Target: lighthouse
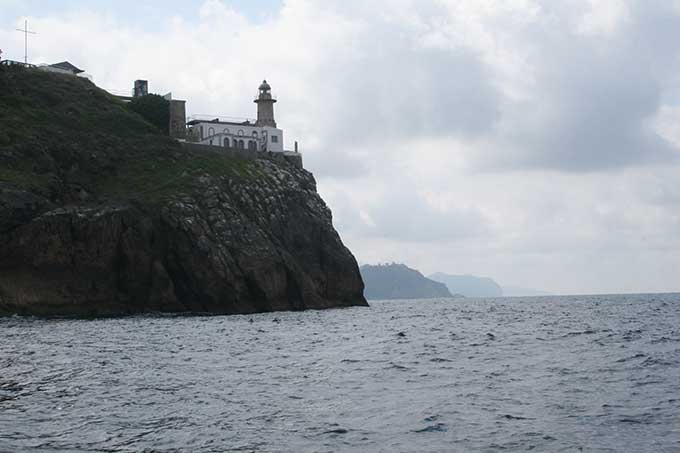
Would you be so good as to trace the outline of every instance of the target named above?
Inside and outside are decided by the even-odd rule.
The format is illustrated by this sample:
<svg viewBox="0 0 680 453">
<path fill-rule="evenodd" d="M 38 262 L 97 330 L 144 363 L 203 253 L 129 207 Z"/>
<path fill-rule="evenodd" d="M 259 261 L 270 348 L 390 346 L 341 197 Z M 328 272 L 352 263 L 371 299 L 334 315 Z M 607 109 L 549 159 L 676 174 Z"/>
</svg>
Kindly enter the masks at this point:
<svg viewBox="0 0 680 453">
<path fill-rule="evenodd" d="M 271 87 L 265 79 L 259 87 L 259 95 L 254 101 L 257 105 L 257 120 L 256 125 L 262 127 L 268 126 L 275 128 L 277 127 L 274 117 L 274 104 L 278 101 L 271 95 Z"/>
<path fill-rule="evenodd" d="M 271 93 L 271 87 L 265 79 L 259 86 L 258 93 L 254 101 L 257 105 L 257 120 L 246 119 L 239 121 L 234 118 L 207 116 L 200 115 L 190 118 L 187 140 L 198 144 L 217 146 L 232 150 L 242 150 L 279 153 L 284 153 L 283 130 L 279 129 L 274 118 L 274 105 L 277 101 Z"/>
</svg>

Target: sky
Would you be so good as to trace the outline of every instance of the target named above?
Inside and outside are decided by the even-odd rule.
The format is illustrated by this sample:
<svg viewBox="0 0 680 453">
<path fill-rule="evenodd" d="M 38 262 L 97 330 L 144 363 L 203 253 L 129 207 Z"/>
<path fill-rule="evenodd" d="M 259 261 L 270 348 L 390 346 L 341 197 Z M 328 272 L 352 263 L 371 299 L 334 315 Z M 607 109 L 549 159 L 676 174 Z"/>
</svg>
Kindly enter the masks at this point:
<svg viewBox="0 0 680 453">
<path fill-rule="evenodd" d="M 500 283 L 566 294 L 680 291 L 680 0 L 667 0 L 336 0 L 81 1 L 0 0 L 0 45 L 6 59 L 23 59 L 23 35 L 15 30 L 27 16 L 30 28 L 40 33 L 29 40 L 29 60 L 38 63 L 68 60 L 92 74 L 95 84 L 110 90 L 131 90 L 133 79 L 149 79 L 150 90 L 187 100 L 188 113 L 255 117 L 253 98 L 262 79 L 267 78 L 277 96 L 276 117 L 289 149 L 297 139 L 306 166 L 317 178 L 319 190 L 333 212 L 335 226 L 360 263 L 403 262 L 427 274 L 437 272 L 490 276 Z"/>
</svg>

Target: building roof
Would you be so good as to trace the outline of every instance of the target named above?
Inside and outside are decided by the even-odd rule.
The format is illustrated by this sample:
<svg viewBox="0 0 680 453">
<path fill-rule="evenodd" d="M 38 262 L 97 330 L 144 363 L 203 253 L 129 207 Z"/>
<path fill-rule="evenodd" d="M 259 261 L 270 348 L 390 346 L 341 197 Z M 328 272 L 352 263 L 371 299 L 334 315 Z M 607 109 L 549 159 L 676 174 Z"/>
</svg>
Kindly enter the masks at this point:
<svg viewBox="0 0 680 453">
<path fill-rule="evenodd" d="M 256 124 L 250 121 L 240 122 L 233 122 L 221 121 L 217 119 L 211 120 L 207 120 L 193 119 L 186 124 L 190 125 L 194 125 L 202 123 L 220 124 L 238 126 L 256 126 Z"/>
<path fill-rule="evenodd" d="M 64 70 L 73 72 L 75 74 L 83 73 L 84 71 L 74 66 L 74 65 L 67 61 L 64 61 L 59 63 L 48 65 L 51 67 Z"/>
</svg>

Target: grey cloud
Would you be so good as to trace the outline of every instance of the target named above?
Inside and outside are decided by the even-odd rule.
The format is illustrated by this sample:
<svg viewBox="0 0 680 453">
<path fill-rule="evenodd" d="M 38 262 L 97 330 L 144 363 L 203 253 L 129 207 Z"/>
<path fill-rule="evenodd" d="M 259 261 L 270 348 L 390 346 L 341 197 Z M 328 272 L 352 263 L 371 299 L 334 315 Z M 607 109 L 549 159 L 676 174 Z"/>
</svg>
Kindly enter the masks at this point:
<svg viewBox="0 0 680 453">
<path fill-rule="evenodd" d="M 677 150 L 657 136 L 650 124 L 660 106 L 673 106 L 680 97 L 680 22 L 675 1 L 627 1 L 630 18 L 600 36 L 578 33 L 578 22 L 591 3 L 601 9 L 606 2 L 530 0 L 523 2 L 395 0 L 290 0 L 274 22 L 254 25 L 245 20 L 237 36 L 233 27 L 197 16 L 138 36 L 122 25 L 88 15 L 48 18 L 34 25 L 53 40 L 34 41 L 45 62 L 69 59 L 86 67 L 104 87 L 125 87 L 133 77 L 144 77 L 186 99 L 194 112 L 237 115 L 251 113 L 250 91 L 265 74 L 280 95 L 276 118 L 286 132 L 287 144 L 299 139 L 306 167 L 318 176 L 320 191 L 334 212 L 338 228 L 358 257 L 370 257 L 370 262 L 390 260 L 410 262 L 424 270 L 448 270 L 485 274 L 524 286 L 541 287 L 552 291 L 677 290 L 679 201 Z M 446 201 L 442 210 L 434 209 L 420 194 L 437 192 Z M 21 48 L 13 26 L 0 34 Z M 113 61 L 102 49 L 129 48 Z M 461 17 L 453 17 L 449 5 L 460 5 Z"/>
<path fill-rule="evenodd" d="M 325 70 L 328 77 L 325 89 L 343 94 L 327 102 L 324 140 L 333 146 L 344 147 L 373 145 L 378 152 L 391 146 L 428 137 L 449 137 L 471 143 L 466 158 L 479 169 L 547 169 L 569 172 L 609 171 L 641 164 L 675 161 L 680 153 L 654 131 L 652 120 L 669 92 L 678 69 L 678 48 L 673 44 L 680 40 L 680 12 L 668 3 L 654 0 L 647 2 L 629 2 L 630 16 L 608 36 L 581 34 L 578 24 L 587 10 L 585 2 L 560 3 L 539 1 L 541 13 L 521 27 L 514 25 L 511 18 L 500 17 L 482 24 L 503 48 L 527 53 L 526 77 L 534 80 L 528 99 L 519 102 L 508 99 L 498 85 L 499 68 L 495 67 L 476 50 L 459 45 L 431 47 L 422 44 L 423 31 L 447 26 L 446 12 L 435 2 L 407 3 L 413 22 L 402 22 L 377 14 L 359 19 L 337 4 L 335 9 L 364 24 L 347 44 L 349 50 L 331 58 Z M 363 6 L 360 10 L 368 15 L 373 7 Z M 477 147 L 479 141 L 488 144 L 483 151 Z"/>
<path fill-rule="evenodd" d="M 379 239 L 397 242 L 424 243 L 436 243 L 441 241 L 449 243 L 459 243 L 466 240 L 479 239 L 489 235 L 490 231 L 488 221 L 481 211 L 473 207 L 461 206 L 450 206 L 445 210 L 440 210 L 430 205 L 426 198 L 419 194 L 414 183 L 410 181 L 405 181 L 386 187 L 371 183 L 370 179 L 362 179 L 357 181 L 356 187 L 348 189 L 346 193 L 334 191 L 330 200 L 333 206 L 334 222 L 337 228 L 345 234 L 355 237 Z M 365 192 L 378 192 L 378 197 L 373 193 L 372 202 L 362 202 L 363 208 L 357 210 L 356 201 L 351 200 L 349 193 L 356 195 L 356 191 Z M 322 188 L 326 180 L 322 179 L 318 182 Z"/>
<path fill-rule="evenodd" d="M 634 4 L 630 19 L 612 36 L 584 36 L 574 32 L 573 23 L 567 19 L 555 29 L 547 30 L 542 22 L 537 22 L 524 38 L 534 42 L 530 74 L 536 78 L 533 96 L 529 103 L 506 106 L 504 127 L 491 142 L 498 148 L 486 156 L 485 164 L 492 167 L 549 169 L 573 172 L 610 170 L 641 164 L 677 161 L 678 151 L 655 132 L 651 121 L 662 104 L 664 95 L 678 68 L 676 61 L 680 53 L 668 43 L 680 40 L 680 17 L 678 11 L 656 2 Z"/>
<path fill-rule="evenodd" d="M 305 149 L 303 154 L 304 164 L 307 169 L 322 177 L 342 179 L 354 179 L 366 176 L 369 172 L 366 163 L 359 158 L 350 155 L 347 149 L 333 148 L 330 147 L 326 149 Z"/>
<path fill-rule="evenodd" d="M 449 207 L 445 212 L 435 209 L 429 205 L 427 201 L 416 193 L 403 188 L 395 188 L 394 192 L 388 193 L 379 203 L 369 210 L 369 214 L 374 225 L 365 229 L 365 234 L 399 241 L 418 242 L 456 241 L 481 237 L 489 232 L 485 219 L 478 209 L 470 208 Z"/>
<path fill-rule="evenodd" d="M 478 137 L 491 132 L 499 116 L 499 95 L 491 80 L 492 75 L 489 69 L 473 51 L 464 48 L 448 49 L 422 47 L 418 36 L 396 26 L 377 23 L 365 30 L 359 40 L 361 44 L 354 52 L 336 60 L 328 67 L 330 82 L 328 89 L 342 93 L 335 103 L 328 105 L 328 112 L 334 123 L 327 123 L 327 140 L 334 143 L 382 145 L 425 137 L 448 136 Z"/>
</svg>

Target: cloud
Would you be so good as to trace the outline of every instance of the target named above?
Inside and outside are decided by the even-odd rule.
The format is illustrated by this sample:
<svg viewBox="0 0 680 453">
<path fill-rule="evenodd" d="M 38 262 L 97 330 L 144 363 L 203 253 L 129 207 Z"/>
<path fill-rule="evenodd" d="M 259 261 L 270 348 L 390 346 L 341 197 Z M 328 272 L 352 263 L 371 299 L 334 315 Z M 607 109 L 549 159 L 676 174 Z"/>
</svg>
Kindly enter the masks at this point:
<svg viewBox="0 0 680 453">
<path fill-rule="evenodd" d="M 442 208 L 435 206 L 424 196 L 417 193 L 417 187 L 401 187 L 388 190 L 380 200 L 367 210 L 367 223 L 364 227 L 364 234 L 398 241 L 415 242 L 426 242 L 478 240 L 487 232 L 484 216 L 476 209 L 470 206 L 449 206 Z"/>
<path fill-rule="evenodd" d="M 361 44 L 350 54 L 346 53 L 334 61 L 330 70 L 334 72 L 321 92 L 341 93 L 340 97 L 332 96 L 325 106 L 335 123 L 327 126 L 328 140 L 355 146 L 379 143 L 399 143 L 405 140 L 416 140 L 424 137 L 449 136 L 477 137 L 490 132 L 499 117 L 498 94 L 492 84 L 488 69 L 471 50 L 463 48 L 452 50 L 426 46 L 415 36 L 402 36 L 393 25 L 373 24 L 354 36 Z M 388 40 L 380 40 L 379 36 L 395 36 Z"/>
<path fill-rule="evenodd" d="M 514 48 L 525 49 L 524 73 L 514 77 L 527 77 L 525 92 L 517 99 L 508 100 L 503 109 L 503 120 L 496 136 L 490 137 L 487 147 L 474 163 L 495 168 L 535 168 L 574 172 L 613 170 L 640 164 L 677 161 L 678 147 L 658 134 L 652 120 L 668 101 L 668 91 L 678 70 L 677 53 L 669 44 L 677 38 L 680 22 L 679 12 L 661 2 L 615 2 L 595 5 L 590 2 L 581 2 L 582 9 L 574 8 L 579 2 L 558 6 L 545 6 L 532 22 L 515 31 L 508 43 Z M 521 82 L 515 81 L 508 84 L 522 86 Z"/>
<path fill-rule="evenodd" d="M 677 1 L 573 0 L 568 2 L 477 0 L 327 0 L 289 0 L 265 21 L 257 21 L 228 1 L 204 0 L 188 15 L 172 10 L 154 19 L 153 27 L 143 27 L 143 21 L 127 22 L 124 14 L 103 13 L 87 2 L 82 8 L 29 18 L 41 34 L 31 43 L 31 54 L 40 62 L 71 61 L 89 71 L 101 87 L 128 91 L 136 78 L 149 79 L 151 90 L 187 99 L 189 113 L 252 117 L 256 113 L 252 98 L 262 78 L 268 78 L 279 100 L 275 111 L 289 149 L 297 139 L 307 168 L 314 172 L 341 234 L 361 262 L 404 261 L 426 272 L 477 273 L 520 285 L 561 292 L 680 289 L 670 269 L 680 267 L 677 173 L 680 169 L 680 49 L 680 8 Z M 23 53 L 23 37 L 11 25 L 0 29 L 5 56 L 19 59 Z"/>
<path fill-rule="evenodd" d="M 323 195 L 333 208 L 336 226 L 346 233 L 367 238 L 415 244 L 422 243 L 438 243 L 444 241 L 451 243 L 459 243 L 472 240 L 482 240 L 489 232 L 489 222 L 484 213 L 472 205 L 460 202 L 456 204 L 443 203 L 433 194 L 420 192 L 417 184 L 413 181 L 405 179 L 400 185 L 385 185 L 378 181 L 371 182 L 371 177 L 354 179 L 357 190 L 347 190 L 347 186 L 340 179 L 327 183 Z"/>
<path fill-rule="evenodd" d="M 365 5 L 354 2 L 327 2 L 323 7 L 306 0 L 288 1 L 276 18 L 265 24 L 254 23 L 221 0 L 207 0 L 197 10 L 196 18 L 168 20 L 160 30 L 146 31 L 129 28 L 109 14 L 101 15 L 86 9 L 59 17 L 33 19 L 33 23 L 55 39 L 35 41 L 36 57 L 44 60 L 59 54 L 96 69 L 96 80 L 106 88 L 126 89 L 136 77 L 148 78 L 162 92 L 172 91 L 188 100 L 192 112 L 252 116 L 254 112 L 250 97 L 258 80 L 268 76 L 281 98 L 280 113 L 288 115 L 289 130 L 311 144 L 325 147 L 308 151 L 333 155 L 355 148 L 383 150 L 428 138 L 443 138 L 466 143 L 465 157 L 471 169 L 547 169 L 571 172 L 614 170 L 633 165 L 676 161 L 679 148 L 660 134 L 654 120 L 668 104 L 669 87 L 679 70 L 674 45 L 680 26 L 679 10 L 666 2 L 631 3 L 614 0 L 603 4 L 584 0 L 561 4 L 527 1 L 499 7 L 493 2 L 400 1 L 398 5 L 380 0 Z M 350 175 L 330 166 L 319 166 L 317 171 Z"/>
</svg>

